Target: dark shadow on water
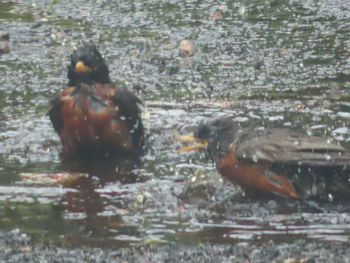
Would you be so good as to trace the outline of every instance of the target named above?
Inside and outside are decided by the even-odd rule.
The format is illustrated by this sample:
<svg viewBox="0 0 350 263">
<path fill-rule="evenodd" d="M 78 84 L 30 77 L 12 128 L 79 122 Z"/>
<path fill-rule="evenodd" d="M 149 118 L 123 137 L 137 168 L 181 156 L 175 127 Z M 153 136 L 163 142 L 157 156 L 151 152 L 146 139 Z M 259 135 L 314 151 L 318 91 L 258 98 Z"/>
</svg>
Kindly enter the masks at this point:
<svg viewBox="0 0 350 263">
<path fill-rule="evenodd" d="M 72 172 L 85 173 L 87 174 L 89 178 L 97 177 L 102 185 L 108 182 L 119 181 L 123 183 L 132 183 L 138 180 L 133 172 L 133 170 L 141 166 L 141 161 L 139 156 L 135 155 L 114 155 L 109 157 L 92 156 L 76 157 L 62 160 L 62 166 L 64 170 Z"/>
</svg>

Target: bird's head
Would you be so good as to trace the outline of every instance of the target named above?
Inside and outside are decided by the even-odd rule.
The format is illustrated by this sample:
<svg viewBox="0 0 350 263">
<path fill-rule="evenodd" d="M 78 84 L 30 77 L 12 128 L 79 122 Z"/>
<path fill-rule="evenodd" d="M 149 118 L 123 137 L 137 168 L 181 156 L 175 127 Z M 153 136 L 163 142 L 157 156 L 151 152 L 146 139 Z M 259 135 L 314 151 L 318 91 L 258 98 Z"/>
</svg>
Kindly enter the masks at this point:
<svg viewBox="0 0 350 263">
<path fill-rule="evenodd" d="M 94 45 L 86 45 L 75 50 L 71 56 L 71 61 L 68 67 L 68 73 L 69 85 L 75 85 L 78 83 L 89 83 L 93 82 L 96 83 L 98 82 L 103 84 L 110 82 L 109 75 L 109 71 L 107 66 L 101 54 Z"/>
<path fill-rule="evenodd" d="M 211 157 L 215 159 L 216 158 L 226 154 L 228 152 L 230 144 L 234 141 L 234 139 L 239 127 L 231 118 L 222 118 L 200 123 L 193 133 L 187 135 L 183 135 L 179 137 L 179 141 L 190 142 L 197 142 L 197 144 L 185 147 L 180 148 L 179 151 L 191 151 L 195 150 L 206 149 Z"/>
</svg>

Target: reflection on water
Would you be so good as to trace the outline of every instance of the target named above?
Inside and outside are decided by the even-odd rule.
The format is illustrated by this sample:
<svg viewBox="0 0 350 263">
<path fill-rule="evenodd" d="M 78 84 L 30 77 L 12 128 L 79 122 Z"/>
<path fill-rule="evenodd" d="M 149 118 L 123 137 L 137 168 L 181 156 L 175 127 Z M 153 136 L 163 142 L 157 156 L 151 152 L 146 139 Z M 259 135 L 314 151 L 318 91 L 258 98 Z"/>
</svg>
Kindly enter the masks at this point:
<svg viewBox="0 0 350 263">
<path fill-rule="evenodd" d="M 263 223 L 257 217 L 238 218 L 230 223 L 227 221 L 219 224 L 199 223 L 194 225 L 201 229 L 216 229 L 222 234 L 222 238 L 228 242 L 247 240 L 268 240 L 272 239 L 281 241 L 284 240 L 286 241 L 298 238 L 305 238 L 332 241 L 338 241 L 349 242 L 349 233 L 350 227 L 347 220 L 343 223 L 332 224 L 328 223 L 338 219 L 339 214 L 332 214 L 327 216 L 327 220 L 323 220 L 324 214 L 304 214 L 301 215 L 297 214 L 292 216 L 284 215 L 275 215 L 272 217 L 265 218 Z M 348 214 L 339 215 L 344 218 L 348 217 Z M 304 221 L 303 225 L 298 221 Z"/>
<path fill-rule="evenodd" d="M 124 219 L 118 214 L 129 214 L 129 209 L 127 206 L 126 192 L 109 194 L 109 198 L 113 198 L 113 206 L 106 201 L 105 193 L 97 191 L 110 183 L 125 184 L 131 184 L 137 182 L 142 182 L 142 178 L 135 173 L 137 167 L 141 165 L 139 157 L 123 158 L 119 157 L 106 160 L 98 160 L 88 159 L 80 160 L 76 159 L 62 162 L 62 168 L 66 173 L 51 173 L 42 174 L 28 173 L 21 177 L 22 180 L 15 182 L 18 186 L 8 186 L 0 187 L 0 193 L 1 199 L 5 207 L 2 212 L 3 221 L 4 225 L 12 226 L 17 224 L 24 225 L 27 217 L 36 217 L 36 215 L 26 214 L 30 206 L 38 207 L 45 206 L 52 206 L 52 211 L 48 212 L 48 216 L 38 219 L 44 226 L 52 226 L 51 217 L 53 211 L 60 211 L 60 214 L 55 221 L 59 221 L 60 227 L 54 227 L 61 235 L 64 234 L 63 239 L 72 244 L 78 244 L 82 243 L 84 239 L 89 240 L 94 240 L 103 239 L 109 236 L 112 229 L 117 228 L 126 242 L 124 231 L 130 234 L 139 231 L 135 226 L 131 227 L 124 224 Z M 41 224 L 36 224 L 28 227 L 32 228 L 30 232 L 35 232 L 41 229 Z M 17 217 L 15 219 L 5 211 L 11 208 L 18 213 L 12 213 Z M 66 232 L 67 226 L 72 232 Z M 54 185 L 50 186 L 45 185 L 49 183 Z M 47 179 L 51 177 L 52 181 Z"/>
<path fill-rule="evenodd" d="M 139 230 L 135 227 L 126 226 L 123 219 L 120 214 L 128 213 L 128 203 L 124 201 L 123 193 L 113 193 L 113 205 L 107 202 L 103 194 L 97 190 L 108 184 L 118 182 L 118 184 L 129 184 L 143 180 L 132 171 L 141 163 L 138 157 L 128 158 L 112 158 L 108 160 L 78 160 L 65 162 L 63 166 L 66 170 L 86 173 L 87 176 L 81 177 L 77 180 L 71 183 L 71 187 L 78 190 L 77 192 L 71 192 L 63 196 L 60 201 L 63 211 L 63 217 L 66 222 L 75 221 L 79 221 L 80 228 L 79 233 L 75 233 L 72 236 L 74 243 L 81 243 L 84 237 L 90 240 L 102 240 L 111 236 L 110 232 L 116 227 L 121 235 L 124 231 L 133 233 Z M 67 235 L 66 238 L 70 239 Z"/>
</svg>

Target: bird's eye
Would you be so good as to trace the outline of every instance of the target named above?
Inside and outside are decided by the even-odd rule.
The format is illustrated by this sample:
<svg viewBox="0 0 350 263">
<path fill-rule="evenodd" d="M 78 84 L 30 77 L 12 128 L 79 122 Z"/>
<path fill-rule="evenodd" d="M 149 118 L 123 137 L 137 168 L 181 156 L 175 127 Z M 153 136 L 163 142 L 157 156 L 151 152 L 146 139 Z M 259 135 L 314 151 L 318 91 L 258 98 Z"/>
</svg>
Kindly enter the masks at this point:
<svg viewBox="0 0 350 263">
<path fill-rule="evenodd" d="M 99 57 L 99 53 L 95 48 L 93 54 L 94 52 L 94 56 Z"/>
<path fill-rule="evenodd" d="M 82 60 L 86 66 L 92 67 L 94 63 L 92 58 L 88 57 L 83 57 Z"/>
</svg>

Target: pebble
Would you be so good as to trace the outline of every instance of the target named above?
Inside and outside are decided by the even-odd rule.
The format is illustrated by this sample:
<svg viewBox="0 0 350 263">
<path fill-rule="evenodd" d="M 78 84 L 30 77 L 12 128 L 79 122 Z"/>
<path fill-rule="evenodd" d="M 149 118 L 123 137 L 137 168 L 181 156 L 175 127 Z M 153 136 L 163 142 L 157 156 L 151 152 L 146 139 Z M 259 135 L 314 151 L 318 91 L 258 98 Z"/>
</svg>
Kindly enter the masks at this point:
<svg viewBox="0 0 350 263">
<path fill-rule="evenodd" d="M 195 53 L 195 48 L 193 42 L 189 40 L 182 40 L 180 43 L 179 51 L 179 55 L 182 57 L 189 57 L 194 55 Z"/>
</svg>

